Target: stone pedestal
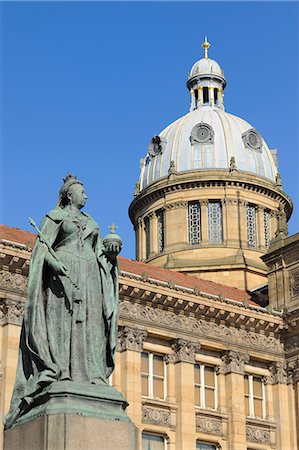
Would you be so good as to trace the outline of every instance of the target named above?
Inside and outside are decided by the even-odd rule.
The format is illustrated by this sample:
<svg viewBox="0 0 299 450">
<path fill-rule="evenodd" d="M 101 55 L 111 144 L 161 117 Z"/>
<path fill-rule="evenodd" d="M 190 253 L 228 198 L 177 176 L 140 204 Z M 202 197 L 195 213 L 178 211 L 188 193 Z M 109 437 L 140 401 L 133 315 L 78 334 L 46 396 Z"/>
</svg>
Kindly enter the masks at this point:
<svg viewBox="0 0 299 450">
<path fill-rule="evenodd" d="M 125 412 L 127 403 L 123 396 L 112 387 L 107 385 L 99 386 L 81 385 L 71 382 L 66 381 L 54 383 L 39 396 L 28 411 L 19 417 L 15 425 L 4 432 L 4 450 L 138 450 L 137 429 Z"/>
</svg>

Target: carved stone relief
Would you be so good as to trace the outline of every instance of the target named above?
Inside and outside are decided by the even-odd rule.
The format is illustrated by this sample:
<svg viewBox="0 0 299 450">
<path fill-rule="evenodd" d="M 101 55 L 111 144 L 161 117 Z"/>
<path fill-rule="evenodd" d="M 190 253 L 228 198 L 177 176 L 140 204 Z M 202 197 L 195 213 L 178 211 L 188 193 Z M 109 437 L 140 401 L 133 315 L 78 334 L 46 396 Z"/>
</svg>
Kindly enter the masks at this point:
<svg viewBox="0 0 299 450">
<path fill-rule="evenodd" d="M 25 304 L 24 302 L 20 300 L 8 299 L 1 299 L 0 302 L 0 319 L 1 323 L 10 323 L 20 325 L 22 322 L 23 316 L 24 314 Z"/>
<path fill-rule="evenodd" d="M 234 373 L 244 374 L 244 365 L 249 362 L 250 358 L 248 354 L 243 353 L 230 350 L 227 350 L 222 356 L 222 360 L 224 364 L 222 368 L 222 372 L 225 374 L 233 372 Z"/>
<path fill-rule="evenodd" d="M 219 419 L 210 417 L 203 416 L 199 414 L 196 414 L 196 432 L 204 432 L 202 433 L 221 435 L 223 434 L 222 423 L 223 422 Z"/>
<path fill-rule="evenodd" d="M 15 290 L 25 291 L 27 290 L 28 282 L 28 277 L 25 276 L 20 274 L 7 271 L 1 269 L 0 274 L 0 286 L 4 288 L 7 288 L 12 290 L 17 289 Z"/>
<path fill-rule="evenodd" d="M 290 272 L 290 284 L 291 298 L 294 299 L 298 298 L 299 296 L 299 269 Z"/>
<path fill-rule="evenodd" d="M 269 366 L 270 374 L 266 379 L 267 383 L 272 384 L 278 384 L 276 383 L 287 384 L 289 381 L 289 377 L 287 363 L 283 361 L 275 361 Z"/>
<path fill-rule="evenodd" d="M 129 327 L 124 327 L 123 329 L 118 332 L 118 348 L 121 352 L 127 350 L 142 351 L 143 349 L 143 344 L 147 335 L 146 331 Z"/>
<path fill-rule="evenodd" d="M 199 352 L 200 348 L 200 344 L 195 343 L 182 339 L 178 339 L 173 342 L 171 346 L 174 351 L 175 358 L 175 362 L 188 362 L 194 364 L 195 360 L 195 356 L 196 352 Z"/>
<path fill-rule="evenodd" d="M 170 427 L 171 423 L 171 414 L 169 410 L 162 409 L 144 406 L 142 406 L 142 422 L 145 423 Z"/>
<path fill-rule="evenodd" d="M 262 443 L 270 443 L 270 430 L 268 430 L 264 428 L 259 427 L 250 425 L 246 425 L 246 437 L 248 441 Z"/>
<path fill-rule="evenodd" d="M 135 321 L 139 321 L 152 324 L 155 323 L 168 329 L 185 332 L 194 332 L 199 337 L 209 337 L 220 340 L 231 344 L 233 342 L 239 344 L 245 345 L 251 348 L 276 352 L 283 352 L 283 345 L 277 338 L 243 330 L 239 330 L 229 326 L 191 317 L 187 317 L 182 315 L 178 315 L 168 311 L 123 301 L 120 305 L 120 317 Z"/>
</svg>

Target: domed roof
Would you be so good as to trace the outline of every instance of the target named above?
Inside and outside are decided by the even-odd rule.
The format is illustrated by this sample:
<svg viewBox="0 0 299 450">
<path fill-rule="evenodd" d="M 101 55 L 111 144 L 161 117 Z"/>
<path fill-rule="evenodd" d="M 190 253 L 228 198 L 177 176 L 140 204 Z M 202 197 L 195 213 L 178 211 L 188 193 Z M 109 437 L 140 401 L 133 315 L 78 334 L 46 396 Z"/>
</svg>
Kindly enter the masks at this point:
<svg viewBox="0 0 299 450">
<path fill-rule="evenodd" d="M 214 60 L 210 58 L 202 58 L 193 65 L 190 72 L 189 77 L 190 78 L 196 75 L 203 74 L 210 74 L 208 75 L 214 74 L 218 75 L 223 76 L 223 71 L 218 63 Z"/>
<path fill-rule="evenodd" d="M 140 184 L 141 190 L 151 183 L 167 176 L 172 161 L 174 162 L 175 170 L 179 173 L 187 171 L 217 169 L 229 169 L 231 164 L 231 157 L 235 158 L 234 162 L 238 171 L 245 171 L 268 179 L 275 183 L 277 171 L 272 155 L 265 141 L 249 123 L 238 117 L 228 113 L 216 106 L 205 105 L 190 112 L 165 128 L 159 135 L 154 137 L 149 147 L 149 151 L 141 165 Z"/>
</svg>

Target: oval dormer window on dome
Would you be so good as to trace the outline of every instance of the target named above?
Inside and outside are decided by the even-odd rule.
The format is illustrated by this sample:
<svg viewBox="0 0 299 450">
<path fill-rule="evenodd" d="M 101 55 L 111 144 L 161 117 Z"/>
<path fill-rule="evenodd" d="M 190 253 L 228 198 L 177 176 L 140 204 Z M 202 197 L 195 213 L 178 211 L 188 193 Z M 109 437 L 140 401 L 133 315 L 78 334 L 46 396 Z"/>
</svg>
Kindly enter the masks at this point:
<svg viewBox="0 0 299 450">
<path fill-rule="evenodd" d="M 242 134 L 242 138 L 245 145 L 246 146 L 251 148 L 257 150 L 261 151 L 262 143 L 262 139 L 258 132 L 253 128 L 246 131 L 246 132 Z"/>
<path fill-rule="evenodd" d="M 213 143 L 214 139 L 214 134 L 213 130 L 209 124 L 205 123 L 201 123 L 197 125 L 192 129 L 190 138 L 192 144 L 200 143 L 201 144 L 209 144 Z"/>
<path fill-rule="evenodd" d="M 162 138 L 158 135 L 154 135 L 156 136 L 153 136 L 149 144 L 148 148 L 148 152 L 150 156 L 154 157 L 163 152 L 164 149 L 166 144 L 166 139 L 164 138 Z"/>
</svg>

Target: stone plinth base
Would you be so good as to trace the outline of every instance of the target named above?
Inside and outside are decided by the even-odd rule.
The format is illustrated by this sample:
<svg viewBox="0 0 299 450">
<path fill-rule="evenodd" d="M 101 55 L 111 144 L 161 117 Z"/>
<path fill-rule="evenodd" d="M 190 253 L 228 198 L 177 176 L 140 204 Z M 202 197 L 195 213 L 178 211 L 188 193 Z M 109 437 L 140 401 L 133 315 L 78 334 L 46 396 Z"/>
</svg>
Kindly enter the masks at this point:
<svg viewBox="0 0 299 450">
<path fill-rule="evenodd" d="M 40 417 L 16 426 L 6 431 L 4 437 L 4 450 L 138 450 L 137 437 L 137 429 L 132 423 L 119 420 L 107 420 L 94 417 L 88 417 L 79 415 L 67 414 L 54 414 Z"/>
<path fill-rule="evenodd" d="M 57 381 L 46 387 L 42 392 L 35 396 L 32 403 L 26 405 L 6 422 L 6 430 L 4 434 L 4 450 L 138 450 L 137 435 L 137 430 L 124 410 L 128 404 L 123 395 L 107 384 L 97 385 L 80 384 L 69 381 Z"/>
</svg>

